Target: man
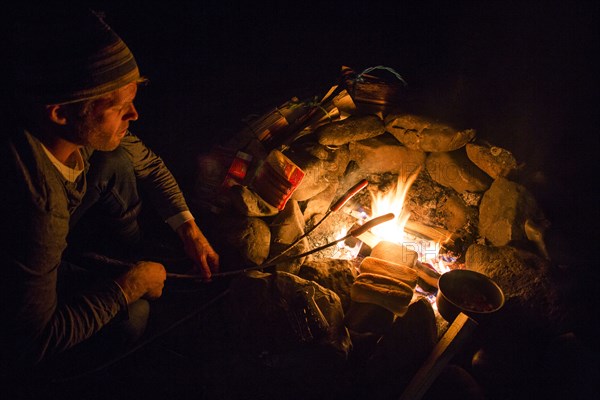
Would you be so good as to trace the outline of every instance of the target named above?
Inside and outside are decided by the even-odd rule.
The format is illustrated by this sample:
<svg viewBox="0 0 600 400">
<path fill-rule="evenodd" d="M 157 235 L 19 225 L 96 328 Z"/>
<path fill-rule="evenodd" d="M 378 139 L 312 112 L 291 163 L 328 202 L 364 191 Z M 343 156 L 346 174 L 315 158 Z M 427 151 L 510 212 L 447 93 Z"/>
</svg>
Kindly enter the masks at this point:
<svg viewBox="0 0 600 400">
<path fill-rule="evenodd" d="M 6 374 L 54 362 L 64 354 L 73 354 L 98 338 L 107 338 L 97 349 L 104 351 L 130 343 L 143 333 L 148 315 L 148 299 L 155 299 L 161 296 L 166 274 L 163 264 L 149 261 L 139 261 L 125 271 L 106 270 L 97 274 L 92 274 L 64 261 L 70 229 L 79 225 L 93 209 L 114 213 L 105 220 L 115 222 L 123 240 L 138 239 L 133 217 L 140 201 L 135 187 L 138 182 L 147 188 L 160 213 L 177 233 L 187 254 L 193 261 L 201 275 L 208 279 L 218 267 L 218 256 L 194 221 L 176 182 L 162 161 L 129 131 L 129 123 L 139 118 L 133 102 L 142 79 L 133 55 L 118 35 L 97 14 L 87 11 L 83 13 L 57 13 L 29 15 L 28 22 L 15 24 L 18 31 L 10 54 L 16 59 L 14 72 L 15 102 L 19 105 L 16 128 L 3 128 L 0 162 L 2 226 L 0 282 L 0 318 L 3 322 L 0 345 L 0 369 Z M 88 168 L 94 179 L 87 192 L 86 172 Z M 113 178 L 120 172 L 125 178 Z M 126 178 L 134 174 L 137 181 Z"/>
</svg>

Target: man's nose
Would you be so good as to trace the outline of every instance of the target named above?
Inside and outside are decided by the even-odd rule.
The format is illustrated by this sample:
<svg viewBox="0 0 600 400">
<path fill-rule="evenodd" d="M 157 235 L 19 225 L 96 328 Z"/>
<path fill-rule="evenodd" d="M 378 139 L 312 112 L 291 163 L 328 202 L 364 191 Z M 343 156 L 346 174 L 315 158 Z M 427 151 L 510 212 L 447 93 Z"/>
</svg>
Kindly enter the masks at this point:
<svg viewBox="0 0 600 400">
<path fill-rule="evenodd" d="M 133 104 L 131 104 L 127 113 L 125 114 L 124 119 L 134 121 L 138 119 L 139 115 L 137 111 L 137 110 Z"/>
</svg>

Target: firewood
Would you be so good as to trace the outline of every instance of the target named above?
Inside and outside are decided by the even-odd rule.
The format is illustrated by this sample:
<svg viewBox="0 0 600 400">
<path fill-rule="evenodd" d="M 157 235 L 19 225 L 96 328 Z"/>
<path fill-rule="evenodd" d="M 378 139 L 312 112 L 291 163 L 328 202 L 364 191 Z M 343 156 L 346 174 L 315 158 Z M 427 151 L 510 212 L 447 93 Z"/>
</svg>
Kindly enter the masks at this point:
<svg viewBox="0 0 600 400">
<path fill-rule="evenodd" d="M 433 227 L 423 224 L 419 222 L 408 220 L 405 226 L 405 230 L 406 232 L 432 240 L 442 244 L 450 244 L 454 242 L 455 235 L 451 232 L 442 228 L 438 227 Z"/>
</svg>

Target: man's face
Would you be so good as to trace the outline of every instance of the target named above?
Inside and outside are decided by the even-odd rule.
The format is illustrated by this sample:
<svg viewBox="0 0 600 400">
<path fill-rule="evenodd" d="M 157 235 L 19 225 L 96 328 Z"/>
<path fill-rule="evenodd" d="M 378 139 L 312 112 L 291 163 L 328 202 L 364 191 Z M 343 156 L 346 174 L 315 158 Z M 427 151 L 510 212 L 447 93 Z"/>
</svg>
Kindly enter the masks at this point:
<svg viewBox="0 0 600 400">
<path fill-rule="evenodd" d="M 77 126 L 75 134 L 78 144 L 89 146 L 96 150 L 108 151 L 113 150 L 119 145 L 129 126 L 129 121 L 135 121 L 138 117 L 138 113 L 134 106 L 133 101 L 137 92 L 137 83 L 131 83 L 113 92 L 106 96 L 94 101 L 92 106 Z"/>
</svg>

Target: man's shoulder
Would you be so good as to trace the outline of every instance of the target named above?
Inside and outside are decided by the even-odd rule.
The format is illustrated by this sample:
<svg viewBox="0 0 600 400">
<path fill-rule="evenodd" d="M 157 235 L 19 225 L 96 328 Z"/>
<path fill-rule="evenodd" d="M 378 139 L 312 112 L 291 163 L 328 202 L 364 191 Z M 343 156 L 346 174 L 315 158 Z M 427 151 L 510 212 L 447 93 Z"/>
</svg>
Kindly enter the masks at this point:
<svg viewBox="0 0 600 400">
<path fill-rule="evenodd" d="M 6 191 L 5 201 L 11 202 L 9 198 L 13 198 L 16 203 L 20 202 L 33 205 L 47 212 L 61 204 L 64 190 L 58 190 L 60 183 L 50 161 L 44 153 L 41 144 L 37 138 L 22 128 L 2 137 L 3 142 L 0 157 L 0 184 Z M 57 207 L 62 210 L 62 205 Z"/>
</svg>

